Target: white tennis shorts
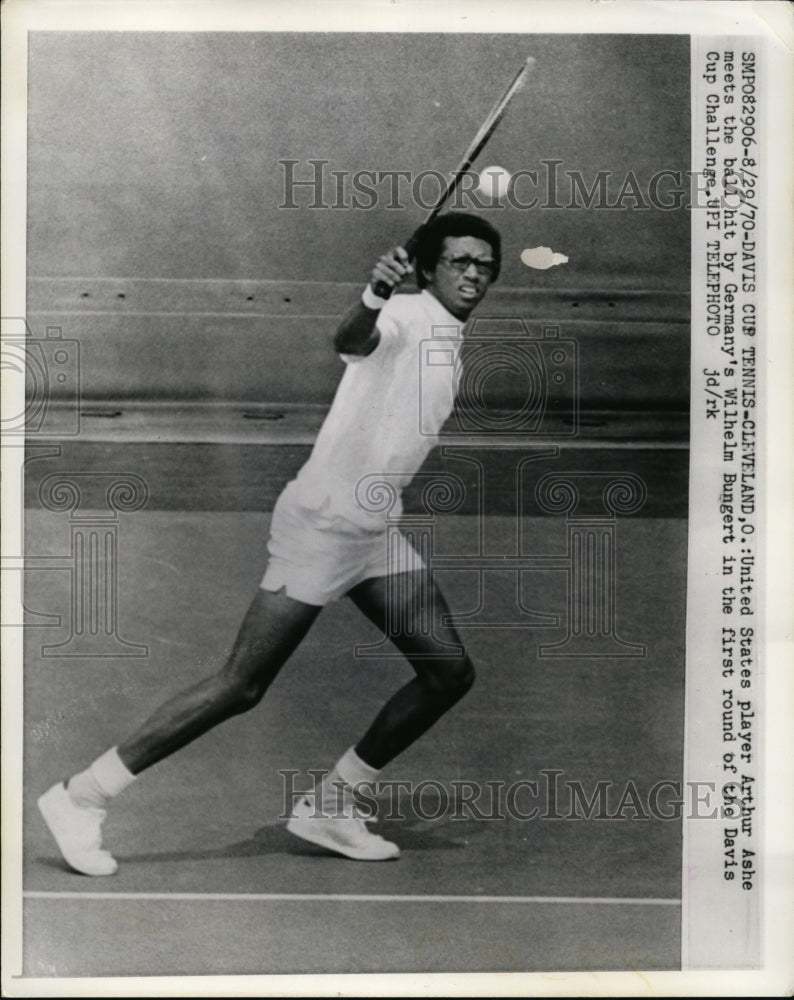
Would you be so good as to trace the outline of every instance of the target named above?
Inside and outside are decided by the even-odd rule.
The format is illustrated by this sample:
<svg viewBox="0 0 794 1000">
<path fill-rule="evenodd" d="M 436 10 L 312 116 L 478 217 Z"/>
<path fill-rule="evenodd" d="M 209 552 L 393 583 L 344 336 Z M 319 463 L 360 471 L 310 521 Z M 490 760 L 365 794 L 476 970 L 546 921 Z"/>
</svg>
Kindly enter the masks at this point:
<svg viewBox="0 0 794 1000">
<path fill-rule="evenodd" d="M 293 483 L 289 483 L 277 500 L 273 513 L 268 544 L 269 560 L 260 588 L 275 592 L 285 587 L 287 596 L 311 605 L 322 606 L 342 596 L 365 579 L 424 568 L 425 563 L 404 535 L 397 531 L 370 532 L 340 517 L 329 517 L 301 507 L 295 501 Z"/>
</svg>

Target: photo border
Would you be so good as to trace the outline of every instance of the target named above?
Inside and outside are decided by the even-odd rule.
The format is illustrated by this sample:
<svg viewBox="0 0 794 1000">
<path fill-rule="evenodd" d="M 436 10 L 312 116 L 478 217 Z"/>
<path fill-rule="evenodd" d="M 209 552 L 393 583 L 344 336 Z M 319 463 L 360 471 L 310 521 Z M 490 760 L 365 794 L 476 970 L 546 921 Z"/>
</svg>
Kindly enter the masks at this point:
<svg viewBox="0 0 794 1000">
<path fill-rule="evenodd" d="M 670 995 L 757 995 L 764 992 L 785 995 L 794 987 L 794 964 L 788 951 L 794 925 L 791 834 L 794 818 L 791 789 L 794 742 L 788 711 L 794 704 L 791 664 L 792 553 L 792 357 L 792 200 L 772 198 L 772 192 L 792 190 L 792 7 L 785 3 L 712 2 L 588 3 L 501 2 L 496 4 L 409 2 L 360 4 L 283 3 L 149 2 L 41 3 L 36 0 L 7 0 L 3 7 L 2 295 L 4 316 L 25 316 L 25 266 L 26 32 L 42 30 L 208 31 L 215 30 L 546 32 L 603 33 L 757 35 L 766 45 L 767 225 L 764 256 L 767 378 L 765 628 L 762 664 L 766 710 L 763 757 L 765 787 L 762 970 L 686 973 L 542 973 L 522 974 L 176 977 L 134 977 L 75 979 L 16 978 L 21 961 L 21 805 L 22 771 L 21 670 L 7 666 L 20 663 L 21 635 L 3 629 L 2 821 L 3 825 L 3 990 L 6 996 L 158 996 L 387 995 L 460 995 L 630 996 L 662 991 Z M 12 488 L 21 467 L 22 449 L 3 444 L 3 551 L 10 551 L 21 536 L 23 516 Z M 2 580 L 4 616 L 22 607 L 18 584 L 6 573 Z M 3 412 L 18 412 L 19 388 L 4 382 Z"/>
</svg>

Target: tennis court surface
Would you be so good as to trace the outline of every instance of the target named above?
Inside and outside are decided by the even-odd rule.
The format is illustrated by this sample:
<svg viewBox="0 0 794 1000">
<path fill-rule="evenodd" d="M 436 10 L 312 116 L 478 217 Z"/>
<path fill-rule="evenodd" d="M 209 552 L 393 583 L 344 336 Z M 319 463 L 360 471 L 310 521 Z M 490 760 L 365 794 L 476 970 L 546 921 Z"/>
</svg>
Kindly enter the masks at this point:
<svg viewBox="0 0 794 1000">
<path fill-rule="evenodd" d="M 436 728 L 384 771 L 378 830 L 402 846 L 400 861 L 373 865 L 348 861 L 290 837 L 280 816 L 289 792 L 311 787 L 310 769 L 327 768 L 358 736 L 383 701 L 408 675 L 409 667 L 391 656 L 357 656 L 354 647 L 378 643 L 378 633 L 346 599 L 325 610 L 260 707 L 223 725 L 154 769 L 113 804 L 104 838 L 120 862 L 120 873 L 110 879 L 90 879 L 67 871 L 34 807 L 37 795 L 120 739 L 167 695 L 219 666 L 265 565 L 268 512 L 254 510 L 178 509 L 184 481 L 201 469 L 206 504 L 229 508 L 233 500 L 211 484 L 231 483 L 251 468 L 246 447 L 196 450 L 149 446 L 141 462 L 150 488 L 146 507 L 117 517 L 117 634 L 132 656 L 67 656 L 73 612 L 70 539 L 77 514 L 43 509 L 31 475 L 26 528 L 29 551 L 44 567 L 27 573 L 26 607 L 61 617 L 61 625 L 27 628 L 25 684 L 25 974 L 30 976 L 439 971 L 496 971 L 670 969 L 679 965 L 681 829 L 662 793 L 654 816 L 647 795 L 657 783 L 680 780 L 683 713 L 683 633 L 685 592 L 686 521 L 654 483 L 669 483 L 686 452 L 625 453 L 624 468 L 642 468 L 649 487 L 645 511 L 614 521 L 616 630 L 621 640 L 645 647 L 644 655 L 588 657 L 540 656 L 538 650 L 566 638 L 567 574 L 563 571 L 478 572 L 454 566 L 439 576 L 455 614 L 481 610 L 461 633 L 480 671 L 476 687 Z M 565 516 L 521 518 L 523 550 L 547 556 L 566 552 Z M 438 556 L 476 552 L 479 518 L 464 514 L 437 518 Z M 516 607 L 517 579 L 523 606 L 557 618 L 557 625 L 496 627 L 488 609 Z M 488 516 L 488 543 L 495 552 L 515 545 L 516 517 L 504 512 Z M 607 805 L 586 819 L 570 788 L 576 782 L 590 801 L 600 780 L 609 782 Z M 593 449 L 592 470 L 621 457 Z M 95 462 L 113 472 L 109 452 L 97 444 Z M 639 810 L 620 798 L 638 792 Z M 119 470 L 136 456 L 121 449 Z"/>
</svg>

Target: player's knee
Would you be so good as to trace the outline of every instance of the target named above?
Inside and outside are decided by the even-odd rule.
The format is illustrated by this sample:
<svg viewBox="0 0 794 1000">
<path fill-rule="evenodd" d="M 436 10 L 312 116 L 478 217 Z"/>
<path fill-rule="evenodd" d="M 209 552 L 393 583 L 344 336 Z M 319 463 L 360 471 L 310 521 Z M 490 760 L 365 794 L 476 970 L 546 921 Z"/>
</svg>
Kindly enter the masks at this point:
<svg viewBox="0 0 794 1000">
<path fill-rule="evenodd" d="M 471 689 L 476 679 L 476 673 L 475 668 L 471 660 L 466 656 L 460 670 L 456 672 L 452 680 L 453 688 L 460 698 Z"/>
<path fill-rule="evenodd" d="M 255 707 L 263 698 L 265 691 L 265 687 L 255 681 L 228 674 L 221 674 L 219 678 L 219 695 L 230 716 L 244 713 Z"/>
<path fill-rule="evenodd" d="M 476 675 L 474 665 L 467 655 L 462 660 L 456 661 L 450 660 L 439 668 L 429 672 L 428 681 L 436 696 L 445 702 L 453 704 L 461 698 L 470 690 L 474 683 Z"/>
</svg>

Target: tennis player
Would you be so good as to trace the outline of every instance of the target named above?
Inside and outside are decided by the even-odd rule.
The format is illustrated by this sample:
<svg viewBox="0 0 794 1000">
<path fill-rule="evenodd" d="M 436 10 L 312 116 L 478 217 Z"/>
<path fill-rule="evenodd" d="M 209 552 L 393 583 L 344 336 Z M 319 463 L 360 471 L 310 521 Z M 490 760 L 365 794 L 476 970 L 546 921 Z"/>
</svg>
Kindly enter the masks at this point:
<svg viewBox="0 0 794 1000">
<path fill-rule="evenodd" d="M 286 828 L 299 837 L 355 860 L 387 860 L 399 856 L 399 848 L 367 828 L 373 818 L 356 803 L 355 786 L 374 785 L 382 768 L 419 738 L 472 687 L 475 670 L 454 629 L 442 619 L 450 613 L 441 591 L 430 578 L 433 630 L 414 629 L 427 594 L 429 571 L 403 534 L 399 534 L 399 550 L 387 549 L 386 514 L 369 506 L 361 484 L 382 475 L 399 493 L 419 469 L 452 410 L 456 391 L 456 365 L 430 365 L 420 371 L 421 343 L 433 336 L 452 358 L 460 350 L 462 327 L 500 272 L 500 235 L 485 219 L 462 212 L 436 216 L 422 231 L 415 260 L 419 294 L 379 298 L 372 290 L 381 281 L 396 291 L 413 270 L 404 249 L 397 247 L 377 260 L 362 296 L 340 324 L 333 343 L 347 366 L 308 461 L 280 495 L 272 516 L 266 572 L 245 617 L 228 660 L 218 672 L 170 698 L 129 737 L 100 756 L 87 769 L 52 787 L 38 801 L 42 814 L 66 862 L 79 873 L 96 876 L 116 873 L 118 863 L 102 845 L 101 830 L 109 802 L 148 768 L 227 719 L 255 707 L 325 605 L 347 595 L 384 634 L 390 621 L 406 623 L 396 636 L 392 626 L 387 634 L 415 670 L 415 677 L 394 693 L 356 744 L 348 749 L 321 783 L 318 794 L 297 800 Z M 400 586 L 390 586 L 389 574 L 400 573 Z M 400 515 L 400 500 L 388 516 Z"/>
</svg>

